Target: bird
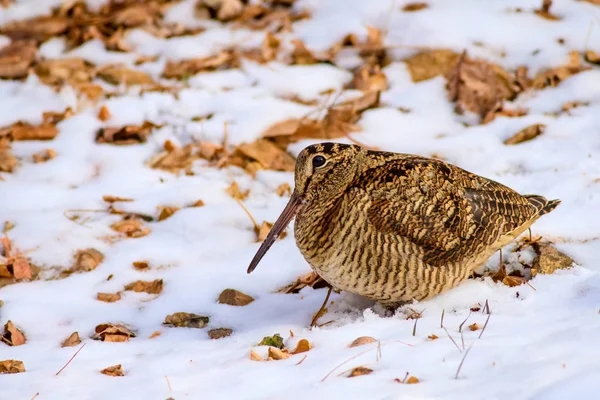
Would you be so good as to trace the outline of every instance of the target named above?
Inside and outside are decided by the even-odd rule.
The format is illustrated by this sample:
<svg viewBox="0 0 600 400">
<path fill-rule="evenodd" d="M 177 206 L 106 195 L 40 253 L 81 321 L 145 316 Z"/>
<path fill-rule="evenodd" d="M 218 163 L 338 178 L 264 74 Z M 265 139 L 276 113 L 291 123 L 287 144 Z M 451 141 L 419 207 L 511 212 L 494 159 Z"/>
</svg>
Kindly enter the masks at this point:
<svg viewBox="0 0 600 400">
<path fill-rule="evenodd" d="M 560 199 L 548 200 L 543 196 L 532 194 L 523 195 L 500 183 L 467 171 L 457 166 L 438 159 L 409 154 L 371 150 L 359 145 L 326 142 L 308 145 L 297 156 L 294 174 L 294 189 L 287 204 L 256 253 L 247 270 L 250 274 L 295 216 L 294 235 L 297 247 L 309 266 L 333 288 L 362 296 L 379 303 L 389 311 L 407 303 L 426 300 L 454 288 L 464 281 L 496 252 L 519 236 L 539 218 L 552 211 L 560 204 Z"/>
</svg>

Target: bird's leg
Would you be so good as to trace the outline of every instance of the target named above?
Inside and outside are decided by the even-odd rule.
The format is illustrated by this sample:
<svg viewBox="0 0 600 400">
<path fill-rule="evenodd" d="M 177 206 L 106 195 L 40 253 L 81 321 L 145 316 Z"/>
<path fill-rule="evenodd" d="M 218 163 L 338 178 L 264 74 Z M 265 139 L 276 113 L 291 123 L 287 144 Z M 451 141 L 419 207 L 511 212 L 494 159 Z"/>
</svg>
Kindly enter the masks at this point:
<svg viewBox="0 0 600 400">
<path fill-rule="evenodd" d="M 320 317 L 325 313 L 326 307 L 333 289 L 333 286 L 329 286 L 329 287 L 325 300 L 318 311 L 315 313 L 311 322 L 311 328 L 313 328 L 317 326 L 317 322 Z"/>
</svg>

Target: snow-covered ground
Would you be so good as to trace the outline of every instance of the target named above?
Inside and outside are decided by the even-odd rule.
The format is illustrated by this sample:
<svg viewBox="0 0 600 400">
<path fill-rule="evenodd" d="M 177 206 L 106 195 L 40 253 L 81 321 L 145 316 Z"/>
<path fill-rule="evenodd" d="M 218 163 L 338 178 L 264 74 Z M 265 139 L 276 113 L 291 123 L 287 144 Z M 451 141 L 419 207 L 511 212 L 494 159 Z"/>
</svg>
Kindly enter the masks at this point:
<svg viewBox="0 0 600 400">
<path fill-rule="evenodd" d="M 552 22 L 533 13 L 542 1 L 427 1 L 429 7 L 415 12 L 401 11 L 406 1 L 298 0 L 293 7 L 310 10 L 312 17 L 295 22 L 287 38 L 299 38 L 313 51 L 325 50 L 351 32 L 364 39 L 369 25 L 386 32 L 384 41 L 394 61 L 383 69 L 390 85 L 381 95 L 381 106 L 363 113 L 352 139 L 384 150 L 436 156 L 523 192 L 562 199 L 560 207 L 534 224 L 533 231 L 573 258 L 577 266 L 548 275 L 538 275 L 527 284 L 511 288 L 488 278 L 470 280 L 450 292 L 410 307 L 423 313 L 416 325 L 403 311 L 385 319 L 372 304 L 343 292 L 332 296 L 334 303 L 320 322 L 335 321 L 311 331 L 309 323 L 327 291 L 308 287 L 295 295 L 276 292 L 310 270 L 295 245 L 292 233 L 276 243 L 253 274 L 247 276 L 246 267 L 259 246 L 250 218 L 226 190 L 234 181 L 250 193 L 244 204 L 258 222 L 275 220 L 288 199 L 275 193 L 281 183 L 294 184 L 291 172 L 258 171 L 254 177 L 234 165 L 221 169 L 202 161 L 195 162 L 190 176 L 152 169 L 147 164 L 168 139 L 180 146 L 195 140 L 223 143 L 226 122 L 229 147 L 257 139 L 272 123 L 303 116 L 315 109 L 310 100 L 324 101 L 326 90 L 340 91 L 353 77 L 348 70 L 357 66 L 356 56 L 328 64 L 294 66 L 243 61 L 239 68 L 190 76 L 176 93 L 144 92 L 112 86 L 119 94 L 84 103 L 72 87 L 54 91 L 32 74 L 24 81 L 0 81 L 0 127 L 19 121 L 40 124 L 43 112 L 72 108 L 76 114 L 58 124 L 59 134 L 53 141 L 14 141 L 11 148 L 21 163 L 12 173 L 0 173 L 0 225 L 9 220 L 14 227 L 7 232 L 14 248 L 42 269 L 39 279 L 0 287 L 0 324 L 10 320 L 25 333 L 27 342 L 19 347 L 0 344 L 0 360 L 23 360 L 27 372 L 0 376 L 1 399 L 90 399 L 566 399 L 596 399 L 600 390 L 600 129 L 600 67 L 596 65 L 567 79 L 555 87 L 523 92 L 505 108 L 530 110 L 519 118 L 498 117 L 487 125 L 466 125 L 448 99 L 443 76 L 413 84 L 404 59 L 423 48 L 448 48 L 493 62 L 509 70 L 528 65 L 530 74 L 567 64 L 570 51 L 600 50 L 600 6 L 584 1 L 555 1 L 550 11 L 562 19 Z M 264 33 L 194 19 L 194 1 L 185 0 L 170 8 L 164 18 L 188 27 L 207 26 L 205 33 L 159 40 L 143 30 L 130 30 L 124 39 L 131 52 L 107 52 L 101 42 L 92 41 L 69 51 L 59 37 L 42 44 L 41 57 L 81 57 L 96 64 L 122 62 L 131 67 L 139 56 L 158 56 L 157 60 L 137 66 L 159 81 L 165 61 L 210 56 L 233 45 L 248 48 L 260 46 Z M 144 223 L 152 232 L 140 238 L 106 239 L 119 235 L 109 227 L 123 216 L 71 210 L 105 210 L 104 194 L 132 198 L 134 202 L 114 203 L 117 208 L 158 217 L 160 205 L 182 208 L 165 221 Z M 95 143 L 96 130 L 106 126 L 141 125 L 145 120 L 163 126 L 152 131 L 146 143 L 124 146 Z M 278 332 L 291 350 L 300 339 L 307 339 L 314 348 L 285 360 L 257 362 L 250 359 L 251 349 L 264 358 L 268 348 L 256 344 Z M 60 2 L 22 0 L 0 11 L 0 23 L 45 14 Z M 58 271 L 70 268 L 77 250 L 95 248 L 106 257 L 95 270 L 57 279 Z M 97 324 L 127 323 L 138 335 L 123 344 L 91 340 Z M 97 301 L 97 293 L 117 293 L 133 281 L 163 279 L 164 287 L 159 295 L 125 291 L 116 303 Z M 165 327 L 165 317 L 177 311 L 210 316 L 209 326 L 202 329 Z M 536 122 L 548 126 L 540 137 L 517 145 L 503 145 L 505 139 Z M 256 300 L 242 308 L 218 303 L 217 297 L 227 287 L 250 295 Z M 86 345 L 59 375 L 55 376 L 79 348 L 60 345 L 75 330 Z M 57 157 L 44 163 L 33 163 L 30 155 L 52 147 Z M 208 338 L 208 329 L 232 328 L 232 336 L 216 340 Z M 489 315 L 482 309 L 487 300 L 492 313 L 483 334 L 464 328 L 474 322 L 483 327 Z M 361 365 L 374 370 L 370 375 L 347 378 L 347 371 Z M 99 370 L 121 363 L 124 377 L 105 376 Z M 349 344 L 359 336 L 371 336 L 380 342 L 352 348 Z M 289 153 L 296 154 L 312 140 L 290 144 Z M 111 112 L 107 122 L 97 118 L 103 105 Z M 138 271 L 131 264 L 146 260 L 151 268 Z M 518 254 L 505 251 L 505 263 L 516 262 Z M 421 382 L 402 385 L 407 372 Z M 586 103 L 561 113 L 568 102 Z M 487 267 L 498 268 L 498 258 L 492 257 Z M 443 309 L 445 329 L 439 327 Z M 199 200 L 203 207 L 187 207 Z"/>
</svg>

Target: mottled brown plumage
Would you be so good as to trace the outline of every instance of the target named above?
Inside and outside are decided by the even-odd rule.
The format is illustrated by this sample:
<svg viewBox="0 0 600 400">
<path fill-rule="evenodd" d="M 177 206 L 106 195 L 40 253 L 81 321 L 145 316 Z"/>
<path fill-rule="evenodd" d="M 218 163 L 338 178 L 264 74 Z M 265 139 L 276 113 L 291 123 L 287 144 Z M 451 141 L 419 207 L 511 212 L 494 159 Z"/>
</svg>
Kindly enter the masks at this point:
<svg viewBox="0 0 600 400">
<path fill-rule="evenodd" d="M 307 146 L 298 156 L 295 173 L 295 188 L 290 201 L 251 263 L 248 272 L 252 271 L 265 253 L 295 215 L 295 236 L 297 245 L 309 265 L 333 287 L 361 295 L 392 307 L 407 301 L 427 299 L 458 285 L 493 254 L 522 233 L 541 216 L 553 210 L 561 201 L 549 201 L 539 195 L 522 195 L 503 185 L 439 160 L 412 155 L 367 150 L 360 146 L 328 143 Z"/>
</svg>

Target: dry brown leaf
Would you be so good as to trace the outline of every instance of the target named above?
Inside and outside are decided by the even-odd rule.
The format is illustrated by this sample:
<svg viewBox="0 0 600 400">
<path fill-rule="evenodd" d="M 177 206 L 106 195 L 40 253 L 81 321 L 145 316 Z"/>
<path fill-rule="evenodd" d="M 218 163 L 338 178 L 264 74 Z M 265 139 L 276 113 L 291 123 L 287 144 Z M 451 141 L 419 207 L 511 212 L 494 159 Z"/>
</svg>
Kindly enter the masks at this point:
<svg viewBox="0 0 600 400">
<path fill-rule="evenodd" d="M 121 363 L 117 365 L 111 366 L 104 369 L 100 371 L 102 374 L 115 377 L 121 376 L 125 376 L 124 375 Z"/>
<path fill-rule="evenodd" d="M 124 219 L 126 220 L 119 221 L 111 225 L 110 227 L 117 232 L 125 234 L 127 237 L 136 238 L 142 237 L 147 235 L 151 232 L 150 228 L 143 226 L 142 221 L 135 219 Z"/>
<path fill-rule="evenodd" d="M 41 81 L 46 84 L 59 86 L 65 83 L 69 83 L 73 85 L 89 83 L 95 77 L 95 71 L 93 65 L 81 58 L 67 58 L 63 59 L 49 59 L 43 60 L 36 64 L 35 71 Z"/>
<path fill-rule="evenodd" d="M 198 200 L 193 204 L 189 207 L 201 207 L 205 206 L 205 202 L 204 204 L 203 200 L 200 199 Z"/>
<path fill-rule="evenodd" d="M 157 331 L 154 331 L 149 337 L 149 339 L 153 339 L 161 335 L 161 332 Z"/>
<path fill-rule="evenodd" d="M 550 10 L 552 4 L 552 0 L 543 0 L 541 8 L 539 9 L 534 10 L 534 13 L 539 16 L 543 18 L 548 20 L 555 21 L 560 20 L 560 17 L 557 16 L 551 13 Z"/>
<path fill-rule="evenodd" d="M 145 270 L 149 269 L 149 263 L 146 261 L 137 261 L 133 262 L 133 267 L 137 270 Z"/>
<path fill-rule="evenodd" d="M 25 279 L 32 279 L 32 274 L 30 265 L 26 258 L 22 256 L 15 256 L 12 265 L 12 271 L 14 278 L 18 280 Z"/>
<path fill-rule="evenodd" d="M 76 89 L 83 95 L 87 97 L 89 100 L 94 101 L 98 100 L 104 93 L 104 90 L 102 86 L 95 84 L 80 84 L 76 85 Z"/>
<path fill-rule="evenodd" d="M 250 353 L 250 359 L 254 361 L 263 361 L 263 358 L 257 353 L 253 350 L 251 350 Z"/>
<path fill-rule="evenodd" d="M 574 50 L 569 53 L 569 61 L 567 65 L 555 68 L 552 68 L 541 72 L 535 77 L 533 79 L 531 84 L 534 89 L 542 89 L 546 87 L 556 87 L 559 83 L 573 75 L 590 69 L 591 67 L 582 65 L 580 54 Z"/>
<path fill-rule="evenodd" d="M 33 154 L 32 157 L 34 163 L 42 163 L 50 160 L 56 157 L 57 154 L 55 150 L 51 149 L 45 149 Z"/>
<path fill-rule="evenodd" d="M 31 140 L 52 140 L 58 134 L 58 130 L 54 125 L 50 124 L 32 125 L 28 123 L 18 122 L 8 126 L 0 128 L 0 137 L 6 136 L 16 141 Z"/>
<path fill-rule="evenodd" d="M 363 91 L 383 91 L 388 89 L 388 80 L 385 74 L 381 70 L 380 65 L 370 65 L 366 64 L 359 68 L 355 73 L 350 87 Z"/>
<path fill-rule="evenodd" d="M 125 286 L 124 290 L 137 292 L 138 293 L 144 292 L 150 294 L 159 294 L 162 292 L 164 283 L 162 279 L 157 279 L 153 281 L 145 281 L 139 280 L 131 283 Z"/>
<path fill-rule="evenodd" d="M 110 119 L 112 117 L 110 112 L 108 108 L 104 105 L 102 105 L 98 113 L 98 119 L 102 121 L 106 121 Z"/>
<path fill-rule="evenodd" d="M 491 122 L 497 117 L 520 117 L 528 114 L 528 110 L 524 109 L 515 109 L 517 110 L 505 109 L 503 107 L 503 103 L 497 103 L 497 106 L 489 111 L 483 118 L 480 124 L 486 124 Z"/>
<path fill-rule="evenodd" d="M 474 323 L 468 326 L 468 327 L 470 331 L 476 331 L 481 329 L 481 327 L 476 323 Z"/>
<path fill-rule="evenodd" d="M 523 129 L 504 141 L 504 145 L 513 145 L 517 144 L 534 139 L 535 138 L 543 133 L 547 125 L 541 124 L 534 124 Z"/>
<path fill-rule="evenodd" d="M 249 190 L 242 192 L 238 184 L 234 181 L 229 187 L 226 191 L 232 198 L 242 201 L 246 199 L 249 194 Z"/>
<path fill-rule="evenodd" d="M 406 12 L 410 12 L 419 11 L 429 7 L 428 3 L 418 2 L 416 3 L 409 3 L 405 5 L 402 7 L 402 11 Z"/>
<path fill-rule="evenodd" d="M 223 51 L 216 55 L 203 58 L 178 61 L 167 61 L 166 65 L 161 76 L 168 79 L 186 79 L 201 72 L 213 71 L 225 69 L 234 68 L 239 65 L 239 59 L 233 51 Z"/>
<path fill-rule="evenodd" d="M 120 293 L 102 293 L 98 292 L 97 295 L 97 300 L 110 303 L 118 301 L 122 298 L 121 297 Z"/>
<path fill-rule="evenodd" d="M 69 20 L 65 18 L 53 16 L 42 16 L 34 18 L 17 20 L 0 27 L 0 33 L 9 37 L 13 40 L 28 39 L 32 39 L 39 42 L 42 42 L 50 38 L 64 33 L 68 28 L 69 24 Z"/>
<path fill-rule="evenodd" d="M 550 244 L 546 243 L 536 242 L 531 245 L 536 253 L 536 256 L 531 266 L 539 273 L 544 274 L 552 274 L 557 270 L 569 268 L 573 266 L 574 261 L 568 256 L 559 251 Z"/>
<path fill-rule="evenodd" d="M 431 335 L 430 336 L 429 334 L 428 339 L 432 340 L 435 340 L 439 338 L 437 335 L 433 334 Z"/>
<path fill-rule="evenodd" d="M 23 332 L 18 329 L 11 320 L 8 320 L 4 327 L 5 330 L 2 337 L 0 339 L 10 346 L 19 346 L 25 344 L 26 340 Z"/>
<path fill-rule="evenodd" d="M 194 161 L 200 159 L 199 155 L 194 152 L 194 148 L 192 144 L 189 144 L 183 147 L 176 147 L 170 150 L 165 150 L 153 157 L 149 162 L 151 167 L 171 172 L 177 172 L 181 170 L 190 171 Z"/>
<path fill-rule="evenodd" d="M 276 194 L 281 197 L 285 195 L 290 196 L 292 191 L 290 185 L 287 183 L 283 183 L 278 186 L 275 191 Z"/>
<path fill-rule="evenodd" d="M 26 372 L 23 362 L 19 360 L 2 360 L 4 361 L 0 361 L 0 374 L 7 374 L 22 373 Z"/>
<path fill-rule="evenodd" d="M 512 287 L 520 286 L 526 282 L 525 278 L 513 276 L 509 276 L 507 275 L 502 279 L 502 283 L 507 286 Z"/>
<path fill-rule="evenodd" d="M 584 58 L 587 62 L 595 64 L 600 64 L 600 54 L 597 53 L 597 52 L 590 50 L 586 50 L 584 54 Z"/>
<path fill-rule="evenodd" d="M 372 337 L 366 336 L 361 336 L 354 340 L 349 346 L 351 348 L 360 346 L 376 342 L 378 341 Z"/>
<path fill-rule="evenodd" d="M 159 216 L 157 220 L 160 221 L 167 219 L 176 213 L 179 209 L 180 208 L 168 206 L 160 206 L 158 207 L 160 211 Z"/>
<path fill-rule="evenodd" d="M 413 376 L 409 376 L 407 380 L 404 382 L 407 384 L 415 384 L 420 382 L 421 381 L 417 378 Z"/>
<path fill-rule="evenodd" d="M 497 65 L 481 60 L 475 60 L 469 59 L 464 52 L 455 66 L 447 74 L 448 81 L 447 88 L 450 100 L 456 103 L 456 112 L 460 114 L 468 111 L 476 114 L 483 120 L 490 111 L 496 109 L 498 104 L 505 100 L 511 100 L 521 89 L 517 84 L 514 77 Z"/>
<path fill-rule="evenodd" d="M 297 293 L 305 287 L 309 286 L 315 289 L 323 288 L 330 286 L 318 274 L 313 271 L 299 277 L 296 281 L 291 284 L 281 288 L 276 292 L 289 294 L 292 293 Z"/>
<path fill-rule="evenodd" d="M 276 37 L 274 33 L 270 32 L 267 32 L 261 46 L 261 53 L 263 61 L 266 62 L 274 60 L 277 56 L 278 51 L 280 46 L 280 40 Z"/>
<path fill-rule="evenodd" d="M 77 251 L 74 257 L 75 261 L 74 265 L 69 269 L 73 272 L 79 272 L 83 271 L 88 272 L 94 270 L 104 259 L 104 255 L 96 249 L 92 248 Z"/>
<path fill-rule="evenodd" d="M 102 200 L 109 203 L 120 202 L 131 202 L 135 199 L 123 197 L 110 195 L 103 195 Z"/>
<path fill-rule="evenodd" d="M 265 221 L 263 221 L 258 231 L 256 232 L 257 236 L 257 242 L 261 242 L 265 240 L 273 225 L 272 223 Z M 287 236 L 287 232 L 283 232 L 279 235 L 278 240 L 280 240 L 286 237 Z"/>
<path fill-rule="evenodd" d="M 292 354 L 297 354 L 301 353 L 306 352 L 312 349 L 312 345 L 310 343 L 307 339 L 301 339 L 297 344 L 295 348 L 291 353 Z"/>
<path fill-rule="evenodd" d="M 283 351 L 277 348 L 273 347 L 269 347 L 268 350 L 268 359 L 277 360 L 282 360 L 290 358 L 291 356 L 290 354 Z"/>
<path fill-rule="evenodd" d="M 73 332 L 69 337 L 62 342 L 61 347 L 71 347 L 79 345 L 81 342 L 80 336 L 79 336 L 78 332 Z"/>
<path fill-rule="evenodd" d="M 30 68 L 37 54 L 37 47 L 34 41 L 27 40 L 20 40 L 11 43 L 0 50 L 0 78 L 5 79 L 15 79 L 27 77 Z"/>
<path fill-rule="evenodd" d="M 303 65 L 308 65 L 317 63 L 319 61 L 315 57 L 310 50 L 307 49 L 303 41 L 299 39 L 292 39 L 291 44 L 295 47 L 291 55 L 292 59 L 292 64 Z"/>
<path fill-rule="evenodd" d="M 109 65 L 104 67 L 103 67 L 97 71 L 98 76 L 103 80 L 108 83 L 115 85 L 125 84 L 126 86 L 135 85 L 147 85 L 156 83 L 147 73 L 140 71 L 129 69 L 123 66 L 115 65 Z"/>
<path fill-rule="evenodd" d="M 413 82 L 418 82 L 430 79 L 439 75 L 447 75 L 456 65 L 460 57 L 460 55 L 450 50 L 441 49 L 439 50 L 434 50 L 421 52 L 409 58 L 404 60 L 411 75 Z"/>
<path fill-rule="evenodd" d="M 205 316 L 201 316 L 196 314 L 184 312 L 176 312 L 176 313 L 169 315 L 165 318 L 164 325 L 171 325 L 177 327 L 200 328 L 204 328 L 209 322 L 209 317 Z"/>
<path fill-rule="evenodd" d="M 254 301 L 254 298 L 246 294 L 234 289 L 226 289 L 218 296 L 218 302 L 221 304 L 225 304 L 235 306 L 245 306 L 249 304 Z"/>
<path fill-rule="evenodd" d="M 98 325 L 95 329 L 95 333 L 92 337 L 92 339 L 97 340 L 108 342 L 125 342 L 130 340 L 128 339 L 136 336 L 136 334 L 131 330 L 124 325 L 118 324 L 107 323 Z"/>
<path fill-rule="evenodd" d="M 262 168 L 271 170 L 282 171 L 294 171 L 295 167 L 295 158 L 272 142 L 272 141 L 265 139 L 259 139 L 253 142 L 240 144 L 236 149 L 233 156 L 239 155 L 238 156 L 258 162 Z"/>
<path fill-rule="evenodd" d="M 10 149 L 6 149 L 0 148 L 0 172 L 6 172 L 11 173 L 15 168 L 18 164 L 18 159 L 11 153 Z"/>
<path fill-rule="evenodd" d="M 291 135 L 296 132 L 299 127 L 301 120 L 294 118 L 286 120 L 275 123 L 268 128 L 262 133 L 261 137 L 273 137 L 285 135 Z"/>
<path fill-rule="evenodd" d="M 99 129 L 96 134 L 96 143 L 109 143 L 119 145 L 127 145 L 132 144 L 145 143 L 153 129 L 157 128 L 157 125 L 147 121 L 142 124 L 142 126 L 130 125 L 119 128 L 113 127 L 108 127 Z"/>
<path fill-rule="evenodd" d="M 210 339 L 219 339 L 230 336 L 233 332 L 232 329 L 226 328 L 217 328 L 208 331 L 208 335 Z"/>
<path fill-rule="evenodd" d="M 352 369 L 347 377 L 354 377 L 358 376 L 367 375 L 371 374 L 373 371 L 372 369 L 365 367 L 360 366 Z"/>
<path fill-rule="evenodd" d="M 211 161 L 218 160 L 223 154 L 225 150 L 223 145 L 213 143 L 209 142 L 202 142 L 198 144 L 198 153 L 201 158 Z"/>
</svg>

